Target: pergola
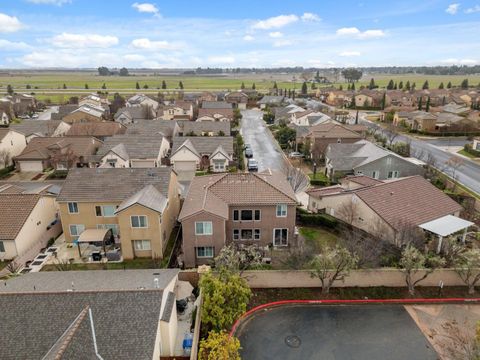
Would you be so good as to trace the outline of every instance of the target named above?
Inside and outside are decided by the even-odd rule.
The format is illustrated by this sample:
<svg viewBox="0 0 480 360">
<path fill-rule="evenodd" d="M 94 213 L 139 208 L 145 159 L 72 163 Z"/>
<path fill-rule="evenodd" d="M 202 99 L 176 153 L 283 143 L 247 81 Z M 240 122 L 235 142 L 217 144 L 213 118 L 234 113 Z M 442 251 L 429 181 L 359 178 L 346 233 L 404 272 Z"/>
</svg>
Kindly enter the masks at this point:
<svg viewBox="0 0 480 360">
<path fill-rule="evenodd" d="M 419 225 L 419 227 L 425 230 L 438 236 L 438 242 L 437 253 L 440 253 L 442 245 L 443 238 L 451 235 L 463 230 L 462 241 L 464 243 L 466 238 L 467 230 L 470 226 L 474 225 L 474 223 L 460 218 L 452 215 L 447 215 L 442 217 Z"/>
<path fill-rule="evenodd" d="M 111 235 L 111 229 L 86 229 L 81 233 L 79 237 L 74 243 L 76 243 L 78 247 L 79 256 L 82 257 L 81 252 L 80 245 L 83 243 L 91 244 L 89 243 L 102 243 L 104 253 L 106 253 L 106 247 L 105 242 Z"/>
</svg>

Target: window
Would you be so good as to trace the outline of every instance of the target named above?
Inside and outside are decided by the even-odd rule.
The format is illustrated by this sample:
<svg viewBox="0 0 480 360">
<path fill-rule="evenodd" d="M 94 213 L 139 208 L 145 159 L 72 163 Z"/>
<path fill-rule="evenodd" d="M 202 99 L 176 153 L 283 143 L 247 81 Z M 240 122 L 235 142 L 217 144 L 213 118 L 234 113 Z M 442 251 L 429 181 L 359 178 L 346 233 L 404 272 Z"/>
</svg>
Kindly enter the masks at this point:
<svg viewBox="0 0 480 360">
<path fill-rule="evenodd" d="M 244 221 L 252 221 L 253 219 L 253 211 L 251 210 L 241 210 L 241 220 Z"/>
<path fill-rule="evenodd" d="M 97 229 L 110 229 L 112 230 L 112 234 L 115 236 L 119 234 L 119 228 L 118 224 L 97 224 Z"/>
<path fill-rule="evenodd" d="M 254 213 L 254 220 L 256 221 L 260 221 L 261 219 L 261 211 L 259 210 L 255 210 Z"/>
<path fill-rule="evenodd" d="M 254 229 L 254 240 L 260 240 L 261 234 L 261 233 L 260 229 Z"/>
<path fill-rule="evenodd" d="M 377 179 L 379 179 L 379 171 L 376 170 L 372 172 L 372 178 Z"/>
<path fill-rule="evenodd" d="M 212 235 L 212 222 L 210 221 L 207 221 L 203 222 L 195 222 L 195 235 Z"/>
<path fill-rule="evenodd" d="M 198 259 L 199 258 L 213 258 L 214 254 L 214 248 L 212 247 L 197 247 L 196 250 Z"/>
<path fill-rule="evenodd" d="M 5 252 L 5 248 L 4 243 L 3 241 L 0 241 L 0 253 Z"/>
<path fill-rule="evenodd" d="M 102 206 L 95 206 L 96 216 L 99 217 L 114 217 L 115 215 L 115 213 L 116 207 L 112 205 L 104 205 Z"/>
<path fill-rule="evenodd" d="M 239 212 L 238 210 L 234 210 L 233 213 L 233 221 L 238 221 L 239 219 Z"/>
<path fill-rule="evenodd" d="M 143 215 L 134 215 L 132 216 L 131 217 L 131 227 L 134 228 L 147 228 L 148 226 L 147 221 L 147 217 Z"/>
<path fill-rule="evenodd" d="M 286 217 L 287 215 L 287 205 L 285 204 L 278 204 L 276 208 L 276 216 L 279 217 Z"/>
<path fill-rule="evenodd" d="M 274 230 L 274 235 L 273 242 L 274 246 L 287 246 L 288 244 L 288 229 L 284 228 L 285 229 L 277 228 L 275 229 Z"/>
<path fill-rule="evenodd" d="M 68 211 L 70 214 L 74 214 L 79 212 L 78 209 L 78 204 L 75 202 L 69 202 L 68 205 Z"/>
<path fill-rule="evenodd" d="M 214 166 L 214 170 L 221 171 L 225 170 L 225 160 L 213 160 Z"/>
<path fill-rule="evenodd" d="M 133 240 L 134 250 L 137 251 L 147 251 L 151 250 L 151 244 L 150 240 Z"/>
<path fill-rule="evenodd" d="M 388 174 L 388 179 L 398 178 L 399 176 L 399 171 L 389 171 Z"/>
<path fill-rule="evenodd" d="M 234 229 L 233 232 L 233 240 L 239 240 L 240 238 L 239 229 Z"/>
<path fill-rule="evenodd" d="M 261 217 L 261 211 L 259 210 L 233 210 L 233 221 L 240 221 L 238 220 L 245 221 L 251 221 L 255 220 L 256 221 L 260 221 Z"/>
<path fill-rule="evenodd" d="M 69 227 L 71 237 L 72 235 L 73 240 L 77 240 L 81 233 L 85 230 L 85 226 L 83 225 L 70 225 Z"/>
<path fill-rule="evenodd" d="M 252 240 L 253 238 L 253 230 L 251 229 L 241 229 L 241 239 L 244 240 Z"/>
</svg>

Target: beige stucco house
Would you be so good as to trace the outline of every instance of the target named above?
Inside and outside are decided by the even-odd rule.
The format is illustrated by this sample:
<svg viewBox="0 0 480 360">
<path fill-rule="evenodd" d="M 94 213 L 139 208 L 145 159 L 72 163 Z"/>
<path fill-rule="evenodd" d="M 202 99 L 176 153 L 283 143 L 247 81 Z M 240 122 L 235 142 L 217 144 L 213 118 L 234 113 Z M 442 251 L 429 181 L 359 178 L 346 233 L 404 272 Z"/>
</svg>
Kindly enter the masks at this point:
<svg viewBox="0 0 480 360">
<path fill-rule="evenodd" d="M 158 167 L 156 168 L 113 168 L 75 169 L 70 171 L 57 200 L 59 204 L 65 238 L 67 242 L 72 242 L 80 237 L 83 231 L 90 229 L 111 229 L 116 241 L 121 247 L 123 259 L 131 259 L 135 257 L 163 257 L 166 245 L 176 221 L 180 208 L 179 191 L 175 172 L 168 167 Z"/>
<path fill-rule="evenodd" d="M 24 135 L 14 130 L 7 128 L 0 128 L 0 168 L 3 168 L 12 164 L 12 159 L 16 156 L 20 154 L 25 148 L 27 144 L 26 139 Z"/>
</svg>

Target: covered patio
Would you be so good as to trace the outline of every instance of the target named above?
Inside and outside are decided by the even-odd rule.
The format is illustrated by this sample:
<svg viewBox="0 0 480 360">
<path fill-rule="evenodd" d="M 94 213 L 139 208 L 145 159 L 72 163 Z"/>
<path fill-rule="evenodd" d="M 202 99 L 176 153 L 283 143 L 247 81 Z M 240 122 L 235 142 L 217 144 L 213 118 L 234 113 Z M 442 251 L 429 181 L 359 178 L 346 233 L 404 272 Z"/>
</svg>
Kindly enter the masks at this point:
<svg viewBox="0 0 480 360">
<path fill-rule="evenodd" d="M 426 231 L 430 232 L 438 237 L 437 253 L 440 253 L 442 246 L 443 238 L 448 237 L 461 232 L 461 239 L 462 243 L 465 243 L 468 228 L 475 224 L 474 223 L 460 218 L 452 215 L 447 215 L 442 217 L 419 225 L 419 227 Z"/>
<path fill-rule="evenodd" d="M 103 257 L 109 258 L 107 250 L 107 246 L 110 247 L 114 244 L 114 239 L 113 234 L 111 229 L 85 229 L 80 235 L 78 239 L 73 242 L 76 246 L 77 245 L 79 257 L 82 258 L 86 257 L 91 258 L 92 261 L 101 261 Z M 103 250 L 103 253 L 97 249 L 100 248 Z"/>
</svg>

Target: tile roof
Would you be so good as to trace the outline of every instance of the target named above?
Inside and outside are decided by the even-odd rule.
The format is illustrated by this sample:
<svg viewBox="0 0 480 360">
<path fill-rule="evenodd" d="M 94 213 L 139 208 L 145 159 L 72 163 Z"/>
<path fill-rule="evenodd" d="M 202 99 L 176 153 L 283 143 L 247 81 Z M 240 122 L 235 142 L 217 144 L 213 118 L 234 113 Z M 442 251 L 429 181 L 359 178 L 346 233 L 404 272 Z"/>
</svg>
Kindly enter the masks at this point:
<svg viewBox="0 0 480 360">
<path fill-rule="evenodd" d="M 202 108 L 205 109 L 231 109 L 233 108 L 232 104 L 228 103 L 224 101 L 203 101 L 202 104 Z"/>
<path fill-rule="evenodd" d="M 338 194 L 339 194 L 346 191 L 345 190 L 341 185 L 332 185 L 334 186 L 330 186 L 321 188 L 312 188 L 307 190 L 306 193 L 315 197 L 322 197 L 327 195 Z"/>
<path fill-rule="evenodd" d="M 200 118 L 204 116 L 207 116 L 217 118 L 223 118 L 232 119 L 233 117 L 233 111 L 232 109 L 214 108 L 201 108 L 199 109 L 198 110 L 198 118 Z"/>
<path fill-rule="evenodd" d="M 127 154 L 130 159 L 147 159 L 158 158 L 163 137 L 161 134 L 151 134 L 147 135 L 141 134 L 133 135 L 135 134 L 125 134 L 123 135 L 116 135 L 105 139 L 103 144 L 99 149 L 97 153 L 98 156 L 102 157 L 119 145 L 123 145 Z"/>
<path fill-rule="evenodd" d="M 347 180 L 363 186 L 370 186 L 379 184 L 383 183 L 381 180 L 375 179 L 368 176 L 362 175 L 354 175 L 356 176 L 349 175 L 344 178 L 344 180 Z"/>
<path fill-rule="evenodd" d="M 202 135 L 202 132 L 212 132 L 217 133 L 221 131 L 226 135 L 230 135 L 231 127 L 229 121 L 202 121 L 198 122 L 192 121 L 185 121 L 183 124 L 183 134 L 187 134 L 191 132 L 195 133 L 197 136 Z"/>
<path fill-rule="evenodd" d="M 34 134 L 38 134 L 42 136 L 51 136 L 55 131 L 62 121 L 59 120 L 22 120 L 20 123 L 10 124 L 10 128 L 18 132 L 27 136 Z"/>
<path fill-rule="evenodd" d="M 227 152 L 230 154 L 233 154 L 233 137 L 229 136 L 185 136 L 183 137 L 174 137 L 172 145 L 172 156 L 188 139 L 198 154 L 212 154 L 220 145 Z"/>
<path fill-rule="evenodd" d="M 134 123 L 128 125 L 127 128 L 126 134 L 130 135 L 139 134 L 161 134 L 168 138 L 174 137 L 178 131 L 178 126 L 175 121 L 167 120 L 135 120 Z"/>
<path fill-rule="evenodd" d="M 109 121 L 107 122 L 91 122 L 85 123 L 77 122 L 72 124 L 67 132 L 64 136 L 88 136 L 103 137 L 112 136 L 118 134 L 124 134 L 126 131 L 126 127 L 119 123 Z"/>
<path fill-rule="evenodd" d="M 318 138 L 333 138 L 337 139 L 340 138 L 357 139 L 355 138 L 361 139 L 362 137 L 355 131 L 339 124 L 334 122 L 328 122 L 317 125 L 311 127 L 310 132 L 307 136 Z"/>
<path fill-rule="evenodd" d="M 37 204 L 41 197 L 39 194 L 32 194 L 10 193 L 0 193 L 0 218 L 0 240 L 14 240 L 24 225 L 29 216 Z"/>
<path fill-rule="evenodd" d="M 41 160 L 48 159 L 53 155 L 53 151 L 59 148 L 63 149 L 66 148 L 71 149 L 74 155 L 87 157 L 95 154 L 98 148 L 101 144 L 101 141 L 93 137 L 36 137 L 31 140 L 22 152 L 22 153 L 15 157 L 16 160 Z"/>
<path fill-rule="evenodd" d="M 179 219 L 183 219 L 203 210 L 224 218 L 228 218 L 228 205 L 273 205 L 281 203 L 292 204 L 296 204 L 295 195 L 290 185 L 283 174 L 269 171 L 260 173 L 232 173 L 195 177 L 192 181 L 180 214 Z"/>
<path fill-rule="evenodd" d="M 70 201 L 87 202 L 97 201 L 114 202 L 121 202 L 135 194 L 148 185 L 152 185 L 163 195 L 168 196 L 168 189 L 171 177 L 171 167 L 159 167 L 157 168 L 75 168 L 70 170 L 57 200 L 60 202 Z"/>
<path fill-rule="evenodd" d="M 164 210 L 168 203 L 168 199 L 161 193 L 151 184 L 146 186 L 135 194 L 130 197 L 126 199 L 120 204 L 115 213 L 118 213 L 136 204 L 141 205 L 152 210 L 162 213 Z"/>
</svg>

